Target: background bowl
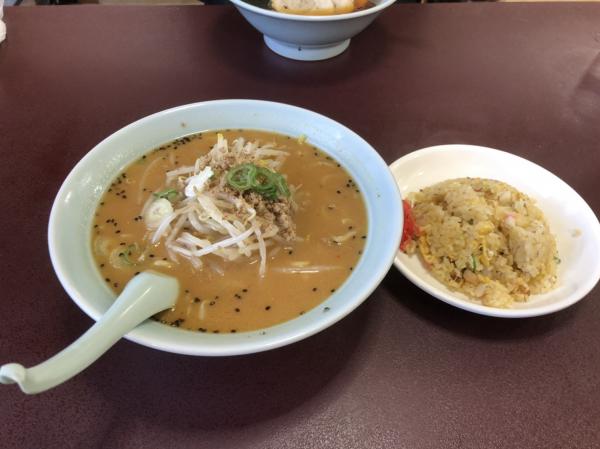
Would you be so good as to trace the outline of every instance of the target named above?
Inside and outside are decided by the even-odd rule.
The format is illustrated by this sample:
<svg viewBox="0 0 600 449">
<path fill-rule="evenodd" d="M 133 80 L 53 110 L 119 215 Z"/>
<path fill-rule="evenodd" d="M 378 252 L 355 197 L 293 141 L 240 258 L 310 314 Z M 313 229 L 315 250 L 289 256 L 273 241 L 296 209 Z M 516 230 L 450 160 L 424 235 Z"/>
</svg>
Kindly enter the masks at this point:
<svg viewBox="0 0 600 449">
<path fill-rule="evenodd" d="M 452 305 L 478 314 L 508 318 L 522 318 L 548 314 L 565 308 L 579 301 L 593 288 L 600 278 L 600 225 L 594 213 L 584 200 L 567 184 L 549 171 L 527 160 L 509 153 L 484 147 L 465 145 L 442 145 L 412 152 L 394 162 L 390 167 L 403 195 L 448 179 L 467 177 L 480 177 L 504 181 L 534 199 L 546 218 L 550 228 L 556 239 L 560 263 L 557 270 L 558 279 L 554 289 L 544 294 L 532 295 L 527 302 L 517 303 L 511 308 L 499 308 L 484 306 L 468 299 L 465 295 L 450 290 L 429 273 L 416 255 L 408 256 L 399 250 L 394 264 L 413 283 L 433 296 Z"/>
<path fill-rule="evenodd" d="M 345 14 L 322 16 L 312 16 L 285 14 L 252 5 L 242 0 L 231 0 L 236 7 L 249 23 L 263 34 L 266 45 L 276 53 L 287 58 L 310 61 L 326 59 L 336 56 L 344 51 L 348 46 L 351 38 L 363 30 L 386 8 L 393 4 L 397 0 L 373 0 L 376 6 L 363 10 Z"/>
<path fill-rule="evenodd" d="M 63 184 L 55 200 L 50 217 L 48 238 L 51 259 L 58 278 L 72 299 L 93 319 L 98 320 L 114 301 L 115 295 L 105 284 L 93 261 L 91 250 L 91 226 L 96 207 L 102 195 L 117 174 L 132 162 L 157 146 L 188 134 L 209 130 L 236 128 L 265 130 L 293 136 L 306 135 L 309 141 L 336 159 L 352 175 L 363 194 L 368 215 L 368 233 L 363 255 L 350 277 L 332 296 L 319 306 L 292 320 L 260 331 L 218 335 L 198 333 L 175 328 L 148 320 L 129 333 L 126 338 L 147 346 L 171 352 L 194 355 L 235 355 L 267 350 L 294 342 L 319 332 L 344 317 L 364 301 L 381 281 L 391 265 L 399 243 L 402 227 L 401 201 L 397 186 L 386 164 L 372 147 L 356 134 L 339 123 L 313 112 L 284 104 L 251 100 L 220 100 L 177 107 L 146 117 L 114 133 L 95 147 L 76 165 Z"/>
</svg>

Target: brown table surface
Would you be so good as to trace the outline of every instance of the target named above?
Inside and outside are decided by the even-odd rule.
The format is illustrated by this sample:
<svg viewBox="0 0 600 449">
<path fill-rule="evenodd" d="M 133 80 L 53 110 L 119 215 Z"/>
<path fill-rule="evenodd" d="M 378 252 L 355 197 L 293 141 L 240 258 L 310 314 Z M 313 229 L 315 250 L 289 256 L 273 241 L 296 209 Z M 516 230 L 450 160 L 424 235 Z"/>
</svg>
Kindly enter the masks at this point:
<svg viewBox="0 0 600 449">
<path fill-rule="evenodd" d="M 100 140 L 135 119 L 175 105 L 220 98 L 256 98 L 285 102 L 315 110 L 346 124 L 365 138 L 390 162 L 415 149 L 442 143 L 469 143 L 499 148 L 521 155 L 551 170 L 577 190 L 598 214 L 600 207 L 600 4 L 443 4 L 394 6 L 354 40 L 347 52 L 332 60 L 315 63 L 292 62 L 271 53 L 233 7 L 50 7 L 6 9 L 8 39 L 0 48 L 0 208 L 3 217 L 0 244 L 2 298 L 0 302 L 0 364 L 15 360 L 30 366 L 59 351 L 92 323 L 67 296 L 53 273 L 47 250 L 46 227 L 52 202 L 61 182 L 77 161 Z M 21 448 L 585 448 L 600 447 L 600 288 L 596 287 L 583 301 L 565 311 L 534 319 L 506 320 L 482 317 L 450 307 L 420 291 L 393 268 L 371 298 L 342 322 L 303 342 L 266 353 L 230 358 L 196 358 L 157 352 L 124 340 L 77 378 L 40 396 L 25 396 L 14 386 L 0 386 L 0 448 Z"/>
</svg>

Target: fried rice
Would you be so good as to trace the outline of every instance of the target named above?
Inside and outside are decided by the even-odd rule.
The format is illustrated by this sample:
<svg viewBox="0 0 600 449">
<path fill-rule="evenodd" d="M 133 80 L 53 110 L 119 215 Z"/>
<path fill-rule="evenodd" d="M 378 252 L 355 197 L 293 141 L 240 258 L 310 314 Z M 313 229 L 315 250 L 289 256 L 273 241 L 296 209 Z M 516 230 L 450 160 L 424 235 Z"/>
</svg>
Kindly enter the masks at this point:
<svg viewBox="0 0 600 449">
<path fill-rule="evenodd" d="M 556 282 L 557 265 L 560 261 L 557 254 L 556 242 L 541 211 L 529 197 L 507 184 L 499 181 L 477 178 L 461 178 L 442 182 L 409 195 L 410 205 L 416 226 L 415 231 L 408 242 L 404 242 L 402 249 L 409 254 L 418 252 L 424 263 L 434 277 L 452 290 L 462 292 L 470 298 L 487 306 L 508 308 L 515 302 L 524 302 L 533 294 L 543 293 L 553 288 Z"/>
</svg>

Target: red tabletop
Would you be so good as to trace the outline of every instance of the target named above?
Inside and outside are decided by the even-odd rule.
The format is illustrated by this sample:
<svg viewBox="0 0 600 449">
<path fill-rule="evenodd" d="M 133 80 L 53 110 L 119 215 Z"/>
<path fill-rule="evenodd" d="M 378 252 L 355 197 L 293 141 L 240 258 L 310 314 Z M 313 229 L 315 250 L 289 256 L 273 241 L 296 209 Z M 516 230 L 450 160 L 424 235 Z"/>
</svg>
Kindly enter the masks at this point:
<svg viewBox="0 0 600 449">
<path fill-rule="evenodd" d="M 47 252 L 46 227 L 53 198 L 68 171 L 97 142 L 133 120 L 168 107 L 209 99 L 254 98 L 285 102 L 315 110 L 345 124 L 364 137 L 390 162 L 415 149 L 442 143 L 470 143 L 498 148 L 526 157 L 554 172 L 578 191 L 598 214 L 600 207 L 600 4 L 477 4 L 394 5 L 352 42 L 348 51 L 331 60 L 314 63 L 290 61 L 273 54 L 233 7 L 121 7 L 95 6 L 6 8 L 8 40 L 0 46 L 0 208 L 2 212 L 0 330 L 0 363 L 16 361 L 29 366 L 46 359 L 80 335 L 92 323 L 67 296 L 54 275 Z M 38 396 L 25 396 L 14 386 L 0 386 L 0 448 L 21 448 L 587 448 L 600 447 L 600 288 L 596 287 L 583 301 L 564 311 L 536 319 L 506 320 L 481 317 L 450 307 L 420 291 L 392 268 L 380 287 L 361 307 L 337 325 L 300 343 L 266 353 L 228 358 L 198 358 L 162 353 L 123 340 L 89 369 L 64 385 Z"/>
</svg>

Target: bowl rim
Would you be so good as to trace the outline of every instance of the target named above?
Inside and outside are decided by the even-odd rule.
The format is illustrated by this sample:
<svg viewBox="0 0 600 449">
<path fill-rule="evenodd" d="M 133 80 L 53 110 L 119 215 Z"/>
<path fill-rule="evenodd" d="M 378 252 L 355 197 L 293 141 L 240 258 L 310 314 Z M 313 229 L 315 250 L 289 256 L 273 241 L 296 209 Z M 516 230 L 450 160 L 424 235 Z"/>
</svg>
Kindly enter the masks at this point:
<svg viewBox="0 0 600 449">
<path fill-rule="evenodd" d="M 415 285 L 432 296 L 446 303 L 467 311 L 482 315 L 500 318 L 526 318 L 547 315 L 564 309 L 571 306 L 584 298 L 593 289 L 600 279 L 600 263 L 597 263 L 593 270 L 579 289 L 565 298 L 552 303 L 531 308 L 509 309 L 487 306 L 462 298 L 460 293 L 452 292 L 444 286 L 440 288 L 424 280 L 409 269 L 402 260 L 403 255 L 399 249 L 393 264 L 401 273 Z M 390 169 L 398 183 L 395 170 L 402 165 L 411 161 L 427 155 L 459 151 L 465 153 L 465 158 L 469 154 L 484 151 L 500 157 L 514 160 L 516 163 L 528 165 L 553 180 L 563 189 L 579 200 L 586 219 L 592 228 L 592 239 L 600 243 L 600 223 L 594 212 L 581 195 L 559 177 L 545 168 L 527 159 L 509 152 L 482 146 L 465 144 L 443 144 L 415 150 L 397 159 L 390 165 Z"/>
<path fill-rule="evenodd" d="M 230 0 L 236 6 L 251 11 L 260 15 L 267 16 L 273 18 L 303 22 L 322 22 L 348 20 L 365 16 L 377 13 L 382 10 L 395 3 L 397 0 L 384 0 L 372 7 L 358 11 L 347 13 L 331 15 L 311 15 L 289 14 L 282 13 L 272 10 L 261 8 L 253 5 L 242 0 Z"/>
<path fill-rule="evenodd" d="M 117 130 L 98 143 L 81 158 L 65 178 L 53 202 L 48 225 L 48 247 L 53 268 L 61 284 L 71 299 L 91 318 L 98 321 L 105 311 L 102 305 L 85 299 L 77 287 L 76 276 L 69 275 L 67 268 L 65 244 L 60 242 L 66 238 L 61 235 L 59 224 L 61 203 L 69 196 L 69 188 L 73 188 L 75 181 L 98 153 L 102 154 L 112 142 L 133 131 L 138 127 L 159 120 L 168 120 L 171 114 L 176 117 L 179 112 L 194 111 L 198 108 L 224 107 L 271 108 L 281 108 L 303 114 L 323 122 L 325 126 L 333 126 L 361 144 L 361 148 L 370 150 L 370 160 L 376 165 L 378 178 L 388 178 L 383 183 L 387 192 L 398 199 L 397 204 L 391 205 L 391 210 L 398 209 L 398 218 L 392 219 L 394 235 L 389 235 L 380 259 L 374 268 L 361 263 L 366 257 L 370 243 L 375 236 L 373 226 L 369 224 L 364 252 L 359 262 L 363 269 L 357 269 L 347 278 L 342 287 L 353 277 L 362 272 L 369 273 L 369 280 L 351 294 L 352 299 L 346 307 L 337 307 L 329 312 L 325 318 L 313 320 L 298 330 L 292 329 L 274 337 L 256 338 L 242 343 L 192 345 L 172 342 L 153 335 L 152 327 L 165 325 L 147 320 L 128 333 L 124 338 L 145 346 L 173 353 L 207 356 L 225 356 L 246 354 L 264 351 L 287 345 L 311 336 L 329 327 L 349 314 L 365 301 L 379 285 L 392 265 L 401 236 L 403 221 L 400 192 L 388 166 L 376 150 L 360 136 L 339 122 L 311 110 L 283 103 L 245 99 L 226 99 L 193 103 L 163 110 L 141 118 Z M 230 337 L 242 337 L 245 333 L 211 335 L 182 331 L 207 337 L 212 342 L 211 338 Z M 264 334 L 264 330 L 273 329 L 302 318 L 298 317 L 280 324 L 248 333 L 253 335 Z M 277 126 L 266 123 L 262 129 L 273 132 L 282 132 L 273 129 Z M 186 129 L 181 135 L 200 131 L 193 129 Z M 311 311 L 320 308 L 318 306 L 302 316 L 307 317 Z M 365 200 L 365 205 L 369 214 L 369 204 Z M 124 166 L 136 159 L 131 158 Z M 326 299 L 320 306 L 324 305 L 330 299 Z M 104 191 L 108 184 L 102 186 Z M 327 152 L 326 147 L 320 150 Z M 234 123 L 230 127 L 235 128 Z"/>
</svg>

